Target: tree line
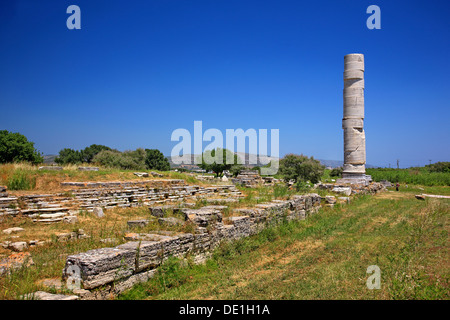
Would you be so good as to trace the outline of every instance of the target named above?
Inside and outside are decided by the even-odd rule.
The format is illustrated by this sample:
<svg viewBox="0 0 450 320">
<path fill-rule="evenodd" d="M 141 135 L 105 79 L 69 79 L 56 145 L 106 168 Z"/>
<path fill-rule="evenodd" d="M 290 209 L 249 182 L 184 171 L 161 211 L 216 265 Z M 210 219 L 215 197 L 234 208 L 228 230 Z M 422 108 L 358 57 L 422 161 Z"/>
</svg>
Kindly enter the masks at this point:
<svg viewBox="0 0 450 320">
<path fill-rule="evenodd" d="M 81 150 L 77 150 L 66 148 L 59 151 L 59 155 L 55 158 L 55 162 L 61 165 L 68 164 L 82 164 L 80 163 L 97 164 L 106 167 L 135 170 L 147 170 L 145 169 L 165 171 L 170 170 L 170 164 L 167 158 L 157 149 L 145 149 L 139 148 L 133 151 L 126 151 L 122 152 L 103 145 L 93 144 Z M 38 164 L 44 161 L 43 155 L 34 146 L 34 142 L 29 141 L 25 136 L 19 133 L 13 133 L 6 130 L 0 130 L 0 163 L 29 162 L 33 164 Z"/>
</svg>

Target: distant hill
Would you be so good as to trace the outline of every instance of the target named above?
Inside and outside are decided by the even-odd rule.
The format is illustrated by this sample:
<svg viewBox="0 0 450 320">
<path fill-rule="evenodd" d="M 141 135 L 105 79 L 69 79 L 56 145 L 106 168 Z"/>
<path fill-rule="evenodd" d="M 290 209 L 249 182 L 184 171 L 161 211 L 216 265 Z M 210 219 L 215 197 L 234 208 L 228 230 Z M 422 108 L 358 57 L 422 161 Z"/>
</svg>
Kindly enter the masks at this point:
<svg viewBox="0 0 450 320">
<path fill-rule="evenodd" d="M 260 166 L 264 165 L 268 163 L 272 160 L 275 160 L 279 158 L 266 156 L 264 157 L 260 157 L 257 164 L 250 164 L 250 156 L 248 153 L 238 152 L 236 153 L 235 153 L 241 161 L 242 164 L 249 167 Z M 198 168 L 198 167 L 195 163 L 195 159 L 199 156 L 197 155 L 189 154 L 182 156 L 187 158 L 188 160 L 190 157 L 190 163 L 192 163 L 188 165 L 182 164 L 175 164 L 173 161 L 172 157 L 169 156 L 167 157 L 169 161 L 172 168 L 184 167 L 185 168 Z M 262 160 L 264 161 L 259 161 Z"/>
<path fill-rule="evenodd" d="M 275 157 L 271 157 L 267 156 L 262 159 L 268 161 L 266 162 L 264 161 L 257 164 L 249 164 L 249 153 L 237 152 L 238 157 L 244 162 L 246 166 L 261 166 L 267 164 L 269 161 L 279 159 Z M 188 155 L 190 154 L 184 156 L 188 158 L 190 157 L 191 161 L 191 165 L 182 165 L 173 163 L 172 158 L 169 156 L 167 157 L 169 161 L 172 168 L 183 167 L 189 169 L 198 169 L 199 167 L 194 163 L 195 159 L 198 155 Z M 343 160 L 328 160 L 318 159 L 323 166 L 334 168 L 343 166 Z M 375 168 L 378 166 L 369 165 L 371 164 L 366 164 L 366 168 Z"/>
<path fill-rule="evenodd" d="M 266 160 L 257 164 L 249 164 L 249 153 L 238 152 L 236 153 L 241 160 L 247 166 L 253 167 L 254 166 L 261 166 L 267 164 L 269 161 L 278 159 L 279 158 L 266 156 L 262 160 Z M 190 170 L 195 169 L 200 169 L 194 162 L 197 155 L 184 155 L 191 158 L 191 165 L 185 165 L 175 164 L 172 160 L 171 156 L 167 156 L 170 164 L 171 168 L 176 168 L 183 167 Z M 323 166 L 334 168 L 343 166 L 343 161 L 339 160 L 328 160 L 318 159 Z M 55 164 L 55 159 L 58 155 L 44 155 L 44 164 Z M 377 168 L 377 166 L 369 165 L 371 164 L 366 164 L 366 168 Z"/>
<path fill-rule="evenodd" d="M 321 164 L 326 166 L 327 167 L 335 168 L 338 167 L 342 167 L 343 165 L 343 161 L 339 160 L 326 160 L 316 159 L 318 160 L 322 163 Z M 366 164 L 366 168 L 377 168 L 377 166 L 369 165 L 371 164 Z"/>
<path fill-rule="evenodd" d="M 44 160 L 44 164 L 55 164 L 55 161 L 54 161 L 57 156 L 58 155 L 45 155 L 43 156 Z"/>
</svg>

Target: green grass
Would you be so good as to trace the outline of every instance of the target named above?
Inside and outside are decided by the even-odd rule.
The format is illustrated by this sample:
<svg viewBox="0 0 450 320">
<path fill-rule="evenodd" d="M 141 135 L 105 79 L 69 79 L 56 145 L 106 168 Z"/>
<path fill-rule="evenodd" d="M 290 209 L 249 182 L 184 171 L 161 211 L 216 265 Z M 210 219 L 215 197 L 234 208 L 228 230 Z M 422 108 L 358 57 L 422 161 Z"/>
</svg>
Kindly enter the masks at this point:
<svg viewBox="0 0 450 320">
<path fill-rule="evenodd" d="M 176 259 L 169 259 L 150 281 L 139 285 L 121 295 L 119 299 L 335 299 L 449 299 L 449 279 L 450 273 L 448 252 L 449 210 L 450 203 L 449 199 L 429 199 L 422 201 L 414 198 L 414 191 L 386 192 L 376 196 L 359 196 L 349 205 L 323 209 L 317 214 L 303 221 L 284 222 L 280 225 L 265 230 L 257 235 L 231 243 L 223 243 L 204 265 L 196 265 L 189 261 L 185 264 Z M 381 270 L 381 290 L 369 290 L 365 284 L 370 275 L 365 272 L 370 265 L 378 265 Z"/>
<path fill-rule="evenodd" d="M 18 170 L 14 172 L 14 173 L 7 181 L 7 188 L 10 190 L 31 190 L 35 188 L 36 184 L 36 177 L 35 177 L 27 171 L 23 170 Z"/>
<path fill-rule="evenodd" d="M 404 183 L 428 186 L 450 186 L 450 172 L 432 172 L 428 171 L 425 167 L 421 167 L 417 168 L 403 169 L 381 168 L 371 169 L 366 169 L 366 173 L 372 176 L 373 181 L 387 180 L 393 183 L 399 182 L 400 183 Z"/>
</svg>

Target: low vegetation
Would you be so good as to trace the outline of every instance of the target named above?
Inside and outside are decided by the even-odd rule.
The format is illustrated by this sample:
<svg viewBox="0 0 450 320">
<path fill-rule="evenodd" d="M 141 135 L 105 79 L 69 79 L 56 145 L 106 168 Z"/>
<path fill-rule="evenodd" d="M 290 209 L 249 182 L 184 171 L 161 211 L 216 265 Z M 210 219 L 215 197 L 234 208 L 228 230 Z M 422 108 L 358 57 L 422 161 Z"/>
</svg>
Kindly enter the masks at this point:
<svg viewBox="0 0 450 320">
<path fill-rule="evenodd" d="M 79 171 L 77 166 L 83 166 L 83 164 L 77 165 L 64 165 L 62 171 L 44 170 L 38 170 L 39 166 L 28 163 L 16 163 L 12 164 L 0 164 L 0 185 L 8 186 L 8 191 L 14 192 L 15 190 L 24 191 L 61 191 L 61 182 L 74 181 L 112 181 L 135 180 L 141 180 L 162 179 L 158 177 L 139 177 L 134 174 L 135 170 L 125 170 L 116 168 L 100 167 L 98 171 Z M 191 174 L 172 171 L 167 171 L 151 170 L 157 173 L 162 174 L 164 179 L 184 179 L 187 183 L 194 184 L 204 184 L 205 182 L 197 180 L 195 176 Z"/>
<path fill-rule="evenodd" d="M 404 169 L 380 168 L 376 168 L 366 169 L 366 173 L 372 176 L 372 179 L 375 181 L 387 180 L 393 183 L 401 183 L 421 185 L 428 186 L 450 186 L 450 171 L 448 170 L 436 171 L 435 167 L 426 166 L 424 167 L 420 167 Z"/>
</svg>

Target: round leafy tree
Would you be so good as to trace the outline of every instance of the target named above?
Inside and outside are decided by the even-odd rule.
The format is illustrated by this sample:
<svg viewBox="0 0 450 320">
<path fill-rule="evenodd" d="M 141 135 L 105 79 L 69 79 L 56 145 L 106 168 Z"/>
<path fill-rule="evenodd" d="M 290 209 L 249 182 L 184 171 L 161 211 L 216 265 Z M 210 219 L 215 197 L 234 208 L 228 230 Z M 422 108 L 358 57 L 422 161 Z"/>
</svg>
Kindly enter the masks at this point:
<svg viewBox="0 0 450 320">
<path fill-rule="evenodd" d="M 293 180 L 296 182 L 304 182 L 309 181 L 312 183 L 317 183 L 320 179 L 324 171 L 324 166 L 320 164 L 320 162 L 312 157 L 310 158 L 306 156 L 302 155 L 288 154 L 280 160 L 280 174 L 283 175 L 285 181 Z"/>
<path fill-rule="evenodd" d="M 0 130 L 0 163 L 4 163 L 24 161 L 28 161 L 35 164 L 43 162 L 43 158 L 41 154 L 34 148 L 34 143 L 27 140 L 25 136 L 19 133 L 12 133 L 5 130 Z"/>
<path fill-rule="evenodd" d="M 218 149 L 209 150 L 205 151 L 201 156 L 201 162 L 198 166 L 203 169 L 207 171 L 211 171 L 215 173 L 217 177 L 223 176 L 223 171 L 230 170 L 233 166 L 241 164 L 237 155 L 230 151 L 226 149 L 216 148 Z"/>
</svg>

